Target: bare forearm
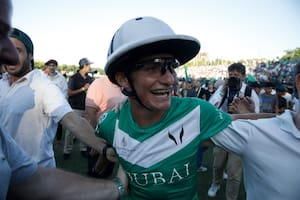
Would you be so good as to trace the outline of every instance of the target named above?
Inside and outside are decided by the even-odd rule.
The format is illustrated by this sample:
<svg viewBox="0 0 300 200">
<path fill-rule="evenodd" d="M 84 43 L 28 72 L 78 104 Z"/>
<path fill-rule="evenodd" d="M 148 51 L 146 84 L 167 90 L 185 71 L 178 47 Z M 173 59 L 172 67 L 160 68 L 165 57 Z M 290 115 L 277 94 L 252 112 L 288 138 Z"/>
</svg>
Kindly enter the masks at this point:
<svg viewBox="0 0 300 200">
<path fill-rule="evenodd" d="M 94 130 L 87 120 L 79 116 L 75 113 L 73 112 L 69 112 L 71 113 L 66 114 L 61 121 L 64 127 L 65 127 L 75 135 L 78 139 L 86 144 L 99 152 L 102 152 L 102 150 L 105 145 L 106 144 L 104 140 L 100 138 L 95 136 L 94 131 Z"/>
<path fill-rule="evenodd" d="M 249 119 L 254 120 L 264 118 L 269 118 L 276 117 L 276 114 L 272 113 L 249 113 L 245 114 L 231 114 L 231 116 L 232 120 L 241 119 Z"/>
<path fill-rule="evenodd" d="M 93 128 L 96 128 L 98 119 L 97 118 L 97 114 L 99 110 L 98 108 L 89 106 L 86 105 L 85 116 L 85 117 L 89 123 L 90 123 Z"/>
<path fill-rule="evenodd" d="M 29 178 L 24 182 L 20 184 L 16 185 L 10 187 L 8 195 L 8 199 L 53 199 L 57 200 L 62 199 L 73 199 L 71 200 L 87 199 L 91 200 L 95 199 L 99 200 L 100 199 L 117 199 L 119 195 L 117 187 L 113 182 L 109 180 L 95 179 L 89 178 L 72 173 L 57 169 L 39 168 L 37 172 L 33 176 Z"/>
</svg>

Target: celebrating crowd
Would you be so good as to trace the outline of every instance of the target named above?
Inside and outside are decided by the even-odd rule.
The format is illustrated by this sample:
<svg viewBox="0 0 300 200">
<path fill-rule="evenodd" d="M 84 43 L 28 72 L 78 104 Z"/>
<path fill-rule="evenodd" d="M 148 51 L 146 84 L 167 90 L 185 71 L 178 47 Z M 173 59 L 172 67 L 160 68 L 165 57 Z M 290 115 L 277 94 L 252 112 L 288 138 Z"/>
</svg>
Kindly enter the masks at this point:
<svg viewBox="0 0 300 200">
<path fill-rule="evenodd" d="M 78 71 L 67 81 L 55 69 L 59 63 L 53 59 L 46 62 L 46 71 L 34 69 L 34 46 L 29 35 L 10 24 L 12 8 L 10 0 L 0 0 L 0 65 L 5 72 L 0 81 L 0 154 L 2 158 L 0 164 L 0 199 L 181 199 L 198 199 L 197 186 L 197 172 L 202 165 L 199 157 L 206 148 L 214 148 L 214 156 L 212 184 L 208 192 L 208 196 L 214 196 L 220 187 L 219 177 L 223 175 L 224 167 L 227 163 L 226 199 L 237 199 L 238 189 L 243 175 L 247 199 L 251 200 L 264 199 L 280 200 L 285 199 L 300 199 L 298 187 L 300 179 L 297 175 L 300 164 L 300 110 L 287 109 L 278 112 L 279 98 L 275 98 L 275 111 L 267 113 L 262 109 L 269 101 L 262 102 L 259 96 L 269 93 L 266 85 L 258 94 L 246 81 L 246 66 L 240 63 L 233 63 L 227 67 L 227 79 L 216 88 L 213 80 L 206 82 L 206 86 L 194 88 L 193 80 L 185 80 L 183 89 L 175 69 L 189 61 L 199 53 L 201 46 L 199 40 L 191 36 L 176 34 L 167 23 L 154 17 L 139 17 L 125 21 L 112 37 L 105 69 L 106 77 L 96 80 L 88 75 L 92 62 L 85 58 L 80 59 Z M 66 137 L 63 151 L 65 160 L 70 159 L 73 141 L 75 137 L 81 142 L 81 155 L 91 159 L 91 175 L 104 177 L 91 178 L 57 169 L 53 149 L 53 142 L 59 126 L 66 130 Z M 294 68 L 293 80 L 296 92 L 300 90 L 300 62 Z M 118 170 L 116 174 L 106 169 L 114 167 Z M 293 99 L 294 105 L 298 105 L 298 95 Z"/>
</svg>

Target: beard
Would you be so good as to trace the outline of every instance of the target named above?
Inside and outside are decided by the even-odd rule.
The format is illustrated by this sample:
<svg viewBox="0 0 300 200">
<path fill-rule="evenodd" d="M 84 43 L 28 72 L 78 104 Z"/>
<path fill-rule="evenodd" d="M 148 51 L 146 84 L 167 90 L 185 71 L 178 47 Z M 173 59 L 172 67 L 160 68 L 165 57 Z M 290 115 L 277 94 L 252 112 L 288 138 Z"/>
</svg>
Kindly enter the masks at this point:
<svg viewBox="0 0 300 200">
<path fill-rule="evenodd" d="M 22 77 L 32 70 L 31 64 L 32 62 L 30 58 L 28 56 L 23 63 L 22 68 L 21 67 L 20 71 L 17 72 L 10 75 L 12 75 L 18 77 Z"/>
</svg>

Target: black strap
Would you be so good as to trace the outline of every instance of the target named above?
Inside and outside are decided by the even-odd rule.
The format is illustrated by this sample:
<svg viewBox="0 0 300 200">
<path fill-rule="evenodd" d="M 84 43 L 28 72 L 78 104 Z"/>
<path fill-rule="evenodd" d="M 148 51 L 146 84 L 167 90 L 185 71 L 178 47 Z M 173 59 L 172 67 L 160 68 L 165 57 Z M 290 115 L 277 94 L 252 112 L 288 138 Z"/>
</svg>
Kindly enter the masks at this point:
<svg viewBox="0 0 300 200">
<path fill-rule="evenodd" d="M 251 87 L 247 86 L 246 87 L 244 95 L 245 97 L 249 96 L 247 97 L 251 97 L 252 89 Z"/>
<path fill-rule="evenodd" d="M 228 92 L 228 88 L 226 88 L 225 92 L 220 104 L 219 104 L 218 108 L 220 109 L 223 104 L 224 104 L 225 100 L 227 97 Z"/>
</svg>

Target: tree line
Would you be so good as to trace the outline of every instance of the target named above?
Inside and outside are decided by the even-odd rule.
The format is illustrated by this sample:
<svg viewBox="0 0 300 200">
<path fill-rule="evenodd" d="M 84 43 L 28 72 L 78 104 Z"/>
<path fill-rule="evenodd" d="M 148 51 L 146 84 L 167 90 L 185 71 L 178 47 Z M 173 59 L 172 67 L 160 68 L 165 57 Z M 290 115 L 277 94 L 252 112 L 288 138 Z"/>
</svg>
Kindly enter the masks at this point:
<svg viewBox="0 0 300 200">
<path fill-rule="evenodd" d="M 210 65 L 214 66 L 219 65 L 224 65 L 226 66 L 232 63 L 233 63 L 233 61 L 220 59 L 211 60 L 203 59 L 194 60 L 194 59 L 184 65 L 188 66 L 186 67 L 193 66 L 206 66 Z M 284 50 L 285 54 L 280 58 L 278 57 L 274 59 L 278 60 L 282 60 L 286 61 L 295 62 L 300 59 L 300 49 L 298 46 L 296 49 L 290 50 Z M 258 63 L 262 62 L 266 62 L 270 61 L 264 58 L 252 58 L 250 59 L 244 59 L 237 61 L 239 62 L 247 64 L 245 65 L 250 65 L 254 66 Z M 58 71 L 63 71 L 67 73 L 71 72 L 75 72 L 78 70 L 78 66 L 74 65 L 69 65 L 63 64 L 58 66 Z M 35 68 L 41 69 L 42 70 L 45 66 L 45 62 L 39 61 L 35 61 L 34 64 L 35 64 Z M 97 70 L 99 75 L 104 75 L 105 73 L 102 67 L 92 67 L 92 71 Z"/>
</svg>

